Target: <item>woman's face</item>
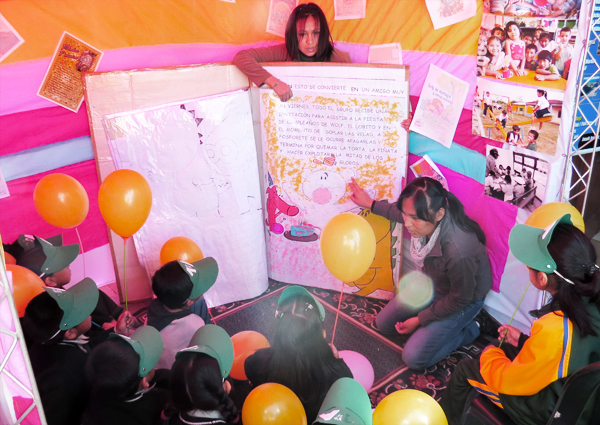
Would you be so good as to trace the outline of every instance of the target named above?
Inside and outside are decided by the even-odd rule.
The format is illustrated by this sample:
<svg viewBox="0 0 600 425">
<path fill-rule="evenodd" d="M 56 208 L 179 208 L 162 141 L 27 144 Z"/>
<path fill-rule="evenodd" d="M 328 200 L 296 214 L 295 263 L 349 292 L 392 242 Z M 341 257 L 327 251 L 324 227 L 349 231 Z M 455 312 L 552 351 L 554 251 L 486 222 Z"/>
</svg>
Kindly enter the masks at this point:
<svg viewBox="0 0 600 425">
<path fill-rule="evenodd" d="M 402 206 L 402 215 L 406 228 L 413 238 L 420 238 L 424 236 L 431 236 L 433 233 L 439 221 L 443 216 L 436 220 L 436 224 L 418 218 L 416 210 L 415 210 L 413 198 L 412 197 L 404 200 Z"/>
<path fill-rule="evenodd" d="M 297 32 L 299 48 L 300 52 L 309 57 L 315 56 L 317 54 L 320 29 L 317 22 L 313 16 L 308 16 L 304 22 L 300 21 L 296 23 Z"/>
</svg>

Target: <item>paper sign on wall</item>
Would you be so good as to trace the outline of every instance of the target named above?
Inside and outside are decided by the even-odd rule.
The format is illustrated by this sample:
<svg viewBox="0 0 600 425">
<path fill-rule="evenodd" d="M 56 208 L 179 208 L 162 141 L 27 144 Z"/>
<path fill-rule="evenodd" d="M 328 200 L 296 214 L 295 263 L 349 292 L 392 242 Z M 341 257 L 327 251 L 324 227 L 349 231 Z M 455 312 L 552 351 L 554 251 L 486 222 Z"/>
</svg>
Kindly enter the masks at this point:
<svg viewBox="0 0 600 425">
<path fill-rule="evenodd" d="M 411 125 L 409 129 L 434 140 L 449 148 L 452 142 L 469 88 L 469 84 L 447 72 L 431 64 Z"/>
</svg>

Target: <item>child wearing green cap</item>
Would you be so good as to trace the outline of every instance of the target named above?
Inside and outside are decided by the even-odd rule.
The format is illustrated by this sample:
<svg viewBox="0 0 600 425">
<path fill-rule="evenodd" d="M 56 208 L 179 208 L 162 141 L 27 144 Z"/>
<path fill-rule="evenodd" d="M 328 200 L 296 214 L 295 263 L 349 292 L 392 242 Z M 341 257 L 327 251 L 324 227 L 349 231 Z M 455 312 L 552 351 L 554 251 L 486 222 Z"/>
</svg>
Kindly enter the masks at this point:
<svg viewBox="0 0 600 425">
<path fill-rule="evenodd" d="M 84 374 L 85 363 L 90 350 L 93 345 L 100 342 L 108 336 L 107 330 L 90 341 L 84 334 L 91 328 L 91 314 L 98 301 L 98 288 L 92 279 L 86 278 L 67 290 L 55 288 L 48 288 L 30 301 L 26 308 L 22 323 L 24 334 L 33 341 L 28 351 L 47 421 L 49 425 L 80 425 L 81 415 L 86 405 L 89 393 Z M 126 311 L 119 317 L 115 331 L 124 335 L 127 331 L 127 321 L 132 315 Z"/>
<path fill-rule="evenodd" d="M 171 386 L 171 400 L 165 414 L 169 418 L 168 425 L 235 424 L 238 420 L 238 412 L 233 402 L 228 395 L 231 388 L 230 382 L 225 380 L 229 374 L 233 363 L 234 355 L 233 345 L 231 339 L 225 330 L 215 325 L 208 324 L 197 331 L 192 338 L 189 347 L 178 352 L 172 369 Z"/>
<path fill-rule="evenodd" d="M 218 267 L 216 262 L 212 257 L 207 257 L 191 264 L 183 261 L 172 261 L 165 264 L 156 271 L 152 279 L 152 289 L 157 298 L 152 300 L 148 308 L 148 317 L 147 324 L 154 327 L 161 333 L 164 343 L 164 350 L 157 367 L 170 369 L 175 359 L 175 354 L 180 350 L 188 346 L 190 339 L 196 330 L 207 323 L 208 317 L 203 318 L 193 313 L 192 306 L 199 301 L 205 303 L 201 296 L 212 287 L 216 280 L 218 273 Z"/>
<path fill-rule="evenodd" d="M 154 369 L 163 351 L 163 343 L 160 333 L 151 326 L 142 326 L 129 337 L 111 333 L 108 340 L 95 347 L 88 357 L 86 364 L 86 375 L 91 387 L 91 398 L 83 417 L 83 425 L 139 425 L 161 423 L 161 413 L 169 398 L 168 383 L 170 371 L 162 369 L 158 370 Z"/>
<path fill-rule="evenodd" d="M 62 288 L 71 282 L 71 273 L 70 266 L 77 257 L 80 251 L 79 244 L 62 245 L 62 235 L 46 239 L 33 235 L 22 234 L 11 246 L 8 252 L 13 252 L 18 264 L 32 271 L 41 278 L 45 285 L 49 287 Z M 108 295 L 100 291 L 97 305 L 91 315 L 93 324 L 106 329 L 115 326 L 116 320 L 123 311 Z"/>
<path fill-rule="evenodd" d="M 356 380 L 349 378 L 340 378 L 332 385 L 325 398 L 316 419 L 312 424 L 341 424 L 364 425 L 373 425 L 373 417 L 370 399 L 364 387 Z"/>
<path fill-rule="evenodd" d="M 344 360 L 337 358 L 337 351 L 327 343 L 322 324 L 325 318 L 325 311 L 321 303 L 302 286 L 289 286 L 282 293 L 278 302 L 275 325 L 275 334 L 271 347 L 259 350 L 251 356 L 247 358 L 244 365 L 245 372 L 253 388 L 271 382 L 286 386 L 296 394 L 302 403 L 309 423 L 314 421 L 327 393 L 335 381 L 342 377 L 354 378 Z"/>
<path fill-rule="evenodd" d="M 551 302 L 532 314 L 538 318 L 532 325 L 530 338 L 511 326 L 503 325 L 498 330 L 504 343 L 501 347 L 489 346 L 483 352 L 480 359 L 465 360 L 459 363 L 440 401 L 450 425 L 460 423 L 463 410 L 472 388 L 484 395 L 501 408 L 518 424 L 547 424 L 568 375 L 600 359 L 600 272 L 594 247 L 584 233 L 571 224 L 570 214 L 566 214 L 544 230 L 525 225 L 516 225 L 510 233 L 509 244 L 512 254 L 527 266 L 531 283 L 535 288 L 548 292 L 552 297 Z"/>
</svg>

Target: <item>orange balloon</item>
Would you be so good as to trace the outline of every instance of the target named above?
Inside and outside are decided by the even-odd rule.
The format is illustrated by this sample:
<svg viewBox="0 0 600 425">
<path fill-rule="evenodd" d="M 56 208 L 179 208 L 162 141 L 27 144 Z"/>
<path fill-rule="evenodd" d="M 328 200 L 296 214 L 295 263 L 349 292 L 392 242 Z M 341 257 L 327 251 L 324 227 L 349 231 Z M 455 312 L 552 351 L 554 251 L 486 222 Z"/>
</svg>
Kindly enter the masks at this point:
<svg viewBox="0 0 600 425">
<path fill-rule="evenodd" d="M 231 337 L 234 349 L 234 361 L 231 369 L 230 376 L 239 380 L 246 380 L 248 379 L 245 373 L 244 366 L 245 360 L 257 350 L 262 348 L 266 348 L 270 347 L 268 340 L 260 333 L 253 331 L 243 331 L 236 334 Z"/>
<path fill-rule="evenodd" d="M 42 280 L 32 271 L 24 267 L 12 264 L 8 264 L 6 268 L 7 270 L 12 272 L 13 290 L 13 296 L 19 317 L 23 317 L 27 305 L 35 296 L 43 292 L 45 286 Z"/>
<path fill-rule="evenodd" d="M 77 226 L 83 222 L 87 215 L 89 210 L 89 198 L 83 186 L 74 178 L 65 174 L 55 173 L 43 177 L 37 184 L 33 193 L 33 199 L 36 210 L 45 221 L 54 226 L 62 228 L 72 228 Z"/>
<path fill-rule="evenodd" d="M 160 252 L 160 258 L 161 266 L 171 261 L 178 260 L 192 263 L 205 258 L 201 250 L 198 246 L 192 239 L 182 236 L 178 236 L 170 239 L 164 244 Z"/>
<path fill-rule="evenodd" d="M 10 254 L 6 252 L 4 252 L 4 254 L 5 264 L 10 265 L 8 264 L 16 265 L 17 263 L 16 259 Z"/>
<path fill-rule="evenodd" d="M 274 383 L 267 383 L 257 387 L 251 391 L 244 402 L 242 410 L 242 421 L 244 425 L 307 425 L 307 420 L 305 411 L 301 402 L 294 392 L 288 388 L 280 384 Z"/>
<path fill-rule="evenodd" d="M 149 184 L 141 174 L 133 170 L 127 169 L 120 169 L 109 174 L 102 183 L 99 190 L 98 200 L 100 211 L 106 223 L 115 233 L 124 238 L 132 236 L 143 226 L 150 213 L 152 202 L 152 193 Z"/>
</svg>

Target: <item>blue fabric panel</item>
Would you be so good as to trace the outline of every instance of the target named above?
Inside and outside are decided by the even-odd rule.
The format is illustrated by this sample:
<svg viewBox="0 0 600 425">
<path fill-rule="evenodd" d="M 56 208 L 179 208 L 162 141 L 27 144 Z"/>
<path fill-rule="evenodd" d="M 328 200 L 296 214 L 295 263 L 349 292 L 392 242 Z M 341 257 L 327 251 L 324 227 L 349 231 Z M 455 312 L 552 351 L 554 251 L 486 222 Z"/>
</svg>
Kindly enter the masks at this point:
<svg viewBox="0 0 600 425">
<path fill-rule="evenodd" d="M 94 154 L 90 135 L 65 141 L 42 146 L 26 150 L 13 154 L 0 157 L 0 165 L 6 181 L 21 178 L 88 160 L 93 159 Z"/>
<path fill-rule="evenodd" d="M 449 149 L 427 137 L 414 132 L 409 132 L 409 152 L 415 155 L 422 156 L 426 154 L 436 163 L 444 166 L 469 177 L 483 184 L 485 176 L 486 160 L 483 155 L 470 149 L 464 147 L 459 144 L 454 142 Z"/>
</svg>

